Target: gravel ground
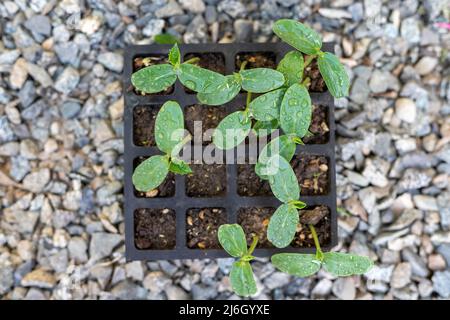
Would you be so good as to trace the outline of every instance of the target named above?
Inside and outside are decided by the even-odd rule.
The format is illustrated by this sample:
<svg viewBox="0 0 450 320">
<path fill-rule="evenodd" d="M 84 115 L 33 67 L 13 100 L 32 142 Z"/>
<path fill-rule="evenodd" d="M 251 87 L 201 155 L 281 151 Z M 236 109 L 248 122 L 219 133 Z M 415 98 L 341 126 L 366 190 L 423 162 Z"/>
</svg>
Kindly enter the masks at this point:
<svg viewBox="0 0 450 320">
<path fill-rule="evenodd" d="M 376 261 L 376 266 L 369 275 L 336 279 L 323 272 L 308 279 L 295 279 L 276 270 L 262 258 L 253 264 L 258 281 L 257 299 L 415 299 L 450 298 L 450 103 L 449 59 L 450 31 L 435 25 L 450 20 L 447 0 L 367 1 L 338 0 L 329 2 L 289 0 L 236 1 L 232 0 L 60 0 L 4 0 L 0 5 L 0 299 L 75 299 L 98 298 L 197 299 L 234 298 L 226 273 L 230 270 L 231 259 L 193 261 L 125 262 L 123 241 L 122 188 L 123 168 L 123 103 L 121 92 L 122 50 L 128 44 L 149 44 L 153 36 L 164 30 L 179 35 L 186 43 L 247 41 L 262 42 L 275 40 L 271 30 L 272 22 L 280 17 L 304 20 L 324 35 L 324 41 L 335 41 L 337 54 L 342 57 L 352 79 L 351 97 L 337 101 L 338 137 L 338 203 L 342 214 L 339 221 L 340 242 L 337 249 L 368 255 Z"/>
</svg>

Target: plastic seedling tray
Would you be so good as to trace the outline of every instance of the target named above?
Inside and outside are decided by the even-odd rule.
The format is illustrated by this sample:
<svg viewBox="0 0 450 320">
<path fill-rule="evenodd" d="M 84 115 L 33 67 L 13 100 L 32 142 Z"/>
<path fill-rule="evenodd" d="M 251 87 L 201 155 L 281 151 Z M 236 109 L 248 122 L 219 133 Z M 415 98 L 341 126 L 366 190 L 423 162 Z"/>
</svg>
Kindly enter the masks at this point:
<svg viewBox="0 0 450 320">
<path fill-rule="evenodd" d="M 126 256 L 128 260 L 200 259 L 229 257 L 223 249 L 193 249 L 188 247 L 186 225 L 187 211 L 192 208 L 224 208 L 226 213 L 226 223 L 237 223 L 238 209 L 249 207 L 277 207 L 281 204 L 274 196 L 240 196 L 237 191 L 238 164 L 226 164 L 226 191 L 223 195 L 209 198 L 188 197 L 186 193 L 186 176 L 175 175 L 175 192 L 172 197 L 148 198 L 136 196 L 132 181 L 132 176 L 136 159 L 140 157 L 148 157 L 161 152 L 154 146 L 136 146 L 133 137 L 133 109 L 142 106 L 161 106 L 166 100 L 175 100 L 184 108 L 198 103 L 195 94 L 188 93 L 178 80 L 170 94 L 137 95 L 133 89 L 130 79 L 133 69 L 135 57 L 167 56 L 171 45 L 141 45 L 128 47 L 125 51 L 125 66 L 123 75 L 125 104 L 124 129 L 124 160 L 125 224 Z M 329 92 L 320 93 L 310 92 L 312 104 L 327 107 L 327 120 L 329 129 L 328 140 L 325 144 L 309 144 L 297 146 L 296 154 L 325 156 L 328 160 L 328 193 L 324 195 L 305 196 L 301 195 L 300 199 L 312 207 L 319 205 L 327 206 L 330 212 L 330 237 L 328 243 L 321 248 L 326 252 L 337 244 L 337 222 L 335 172 L 335 136 L 334 107 L 333 99 Z M 176 237 L 173 249 L 138 249 L 135 244 L 135 223 L 134 216 L 135 210 L 143 208 L 154 209 L 172 209 L 175 213 L 175 223 Z M 243 44 L 183 44 L 179 46 L 183 57 L 191 53 L 221 53 L 225 59 L 225 73 L 230 74 L 236 71 L 235 64 L 236 55 L 240 53 L 255 52 L 266 52 L 275 55 L 277 64 L 288 51 L 294 50 L 284 43 L 248 43 Z M 315 247 L 288 247 L 283 249 L 271 248 L 256 248 L 254 255 L 260 257 L 268 257 L 276 253 L 285 252 L 312 253 Z M 245 93 L 241 93 L 225 106 L 227 114 L 242 108 L 245 104 Z M 323 45 L 323 50 L 331 52 L 333 47 L 331 42 Z"/>
</svg>

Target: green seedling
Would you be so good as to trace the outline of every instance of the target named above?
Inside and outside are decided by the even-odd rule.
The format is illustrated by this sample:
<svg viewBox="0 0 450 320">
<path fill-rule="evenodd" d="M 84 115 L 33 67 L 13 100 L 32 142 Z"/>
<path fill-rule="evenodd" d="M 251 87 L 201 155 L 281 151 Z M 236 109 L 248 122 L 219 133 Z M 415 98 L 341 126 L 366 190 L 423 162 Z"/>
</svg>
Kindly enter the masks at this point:
<svg viewBox="0 0 450 320">
<path fill-rule="evenodd" d="M 181 53 L 176 43 L 169 52 L 169 60 L 170 64 L 159 64 L 146 67 L 132 74 L 131 81 L 133 85 L 136 89 L 145 93 L 157 93 L 165 90 L 175 83 L 177 77 L 183 85 L 193 91 L 207 93 L 214 89 L 216 84 L 223 83 L 226 78 L 221 74 L 199 67 L 194 64 L 198 59 L 194 59 L 181 63 Z"/>
<path fill-rule="evenodd" d="M 181 40 L 175 36 L 171 34 L 167 33 L 163 33 L 161 34 L 155 35 L 153 39 L 155 43 L 160 44 L 170 44 L 172 45 L 181 43 Z"/>
<path fill-rule="evenodd" d="M 274 266 L 281 271 L 299 277 L 308 277 L 318 272 L 322 266 L 323 266 L 326 271 L 336 276 L 347 276 L 364 274 L 372 268 L 373 262 L 367 257 L 344 253 L 336 252 L 322 252 L 316 231 L 313 225 L 309 225 L 314 241 L 316 249 L 316 254 L 306 254 L 284 253 L 276 254 L 271 257 L 271 260 Z"/>
<path fill-rule="evenodd" d="M 256 283 L 250 263 L 250 261 L 254 259 L 253 252 L 256 247 L 258 240 L 259 239 L 255 236 L 251 245 L 247 250 L 246 237 L 241 226 L 237 224 L 224 224 L 219 227 L 218 236 L 219 241 L 225 251 L 233 257 L 238 258 L 238 260 L 234 262 L 230 274 L 230 280 L 233 291 L 238 295 L 246 297 L 246 296 L 250 296 L 255 294 L 257 290 Z"/>
<path fill-rule="evenodd" d="M 182 110 L 178 103 L 174 101 L 167 101 L 161 108 L 157 115 L 155 122 L 155 138 L 158 149 L 166 154 L 162 155 L 155 155 L 147 159 L 137 166 L 133 173 L 132 180 L 137 191 L 146 192 L 155 189 L 164 181 L 168 173 L 171 172 L 178 174 L 188 174 L 192 172 L 188 164 L 178 158 L 178 154 L 181 150 L 184 144 L 190 140 L 190 136 L 184 136 L 184 119 Z"/>
</svg>

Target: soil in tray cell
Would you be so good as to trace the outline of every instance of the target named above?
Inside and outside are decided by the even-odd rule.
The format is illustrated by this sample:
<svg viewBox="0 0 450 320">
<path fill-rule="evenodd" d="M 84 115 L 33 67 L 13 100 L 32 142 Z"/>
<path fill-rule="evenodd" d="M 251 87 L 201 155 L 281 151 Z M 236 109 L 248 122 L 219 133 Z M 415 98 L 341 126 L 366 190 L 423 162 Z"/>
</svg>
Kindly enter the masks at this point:
<svg viewBox="0 0 450 320">
<path fill-rule="evenodd" d="M 197 62 L 195 64 L 200 67 L 206 69 L 225 75 L 226 72 L 225 59 L 224 55 L 221 53 L 190 53 L 185 55 L 184 60 L 185 61 L 193 58 L 197 58 L 201 59 Z M 184 89 L 187 93 L 194 94 L 195 92 L 185 87 Z"/>
<path fill-rule="evenodd" d="M 308 225 L 311 224 L 315 227 L 321 246 L 324 246 L 329 244 L 331 240 L 331 216 L 329 208 L 325 206 L 315 206 L 317 207 L 304 209 L 299 211 L 300 219 L 300 224 L 298 225 L 296 234 L 294 239 L 290 246 L 295 247 L 314 247 L 314 241 L 310 229 Z"/>
<path fill-rule="evenodd" d="M 316 92 L 322 92 L 327 91 L 326 85 L 319 70 L 317 62 L 317 59 L 315 59 L 305 68 L 304 73 L 304 78 L 308 77 L 310 78 L 310 82 L 309 91 Z M 304 57 L 306 61 L 307 56 L 305 54 Z"/>
<path fill-rule="evenodd" d="M 154 146 L 156 145 L 154 133 L 155 127 L 155 123 L 156 117 L 161 107 L 162 106 L 137 106 L 133 111 L 133 141 L 136 146 Z"/>
<path fill-rule="evenodd" d="M 276 57 L 275 53 L 271 52 L 241 52 L 236 55 L 235 60 L 235 71 L 239 71 L 242 63 L 247 60 L 247 63 L 244 69 L 261 68 L 267 68 L 276 69 Z"/>
<path fill-rule="evenodd" d="M 248 245 L 252 244 L 254 234 L 258 237 L 258 241 L 257 248 L 270 248 L 274 246 L 268 241 L 267 236 L 267 230 L 270 218 L 276 209 L 272 208 L 248 207 L 250 208 L 240 208 L 238 212 L 238 224 L 240 224 L 244 230 L 246 237 Z"/>
<path fill-rule="evenodd" d="M 134 213 L 135 237 L 135 245 L 137 249 L 154 249 L 158 250 L 169 249 L 174 249 L 176 242 L 176 229 L 175 212 L 170 209 L 137 209 Z"/>
<path fill-rule="evenodd" d="M 209 165 L 201 164 L 192 164 L 190 166 L 193 172 L 186 176 L 186 194 L 190 197 L 208 197 L 221 196 L 225 194 L 227 181 L 226 172 L 226 166 L 222 164 L 213 164 Z"/>
<path fill-rule="evenodd" d="M 300 185 L 300 194 L 304 196 L 321 195 L 327 194 L 329 190 L 329 169 L 327 157 L 323 156 L 303 154 L 295 155 L 291 163 L 291 165 L 296 175 Z"/>
<path fill-rule="evenodd" d="M 250 197 L 259 196 L 268 196 L 272 195 L 269 183 L 267 181 L 260 179 L 258 175 L 255 172 L 255 165 L 247 164 L 238 165 L 237 190 L 237 191 L 240 196 L 246 196 Z"/>
<path fill-rule="evenodd" d="M 159 64 L 167 64 L 169 63 L 168 58 L 167 56 L 152 56 L 148 57 L 136 57 L 133 62 L 133 72 L 135 72 L 139 70 L 148 66 Z M 134 92 L 138 95 L 144 95 L 142 96 L 151 95 L 166 95 L 170 94 L 174 91 L 174 87 L 173 85 L 161 92 L 153 93 L 145 93 L 133 88 Z"/>
<path fill-rule="evenodd" d="M 311 125 L 310 124 L 309 131 L 313 134 L 302 139 L 305 144 L 324 144 L 328 142 L 329 138 L 329 131 L 330 131 L 328 123 L 328 110 L 326 106 L 321 106 L 313 105 L 313 109 Z"/>
<path fill-rule="evenodd" d="M 227 115 L 225 107 L 219 106 L 209 106 L 199 104 L 190 106 L 185 108 L 185 124 L 186 128 L 195 139 L 194 143 L 197 144 L 200 142 L 200 138 L 202 138 L 202 144 L 207 145 L 211 143 L 213 129 L 215 129 L 223 118 Z M 195 126 L 193 122 L 197 122 Z M 207 130 L 209 132 L 206 134 Z"/>
<path fill-rule="evenodd" d="M 221 208 L 192 208 L 187 211 L 186 225 L 187 231 L 187 246 L 192 249 L 216 249 L 220 248 L 220 243 L 219 245 L 217 234 L 219 226 L 226 223 L 227 219 L 225 209 Z"/>
<path fill-rule="evenodd" d="M 156 197 L 170 197 L 174 196 L 175 192 L 175 175 L 172 173 L 170 171 L 166 178 L 163 182 L 158 188 L 145 192 L 141 192 L 134 189 L 134 192 L 137 197 L 155 198 Z M 146 159 L 145 157 L 140 157 L 135 159 L 134 164 L 134 168 L 136 168 L 140 163 Z"/>
</svg>

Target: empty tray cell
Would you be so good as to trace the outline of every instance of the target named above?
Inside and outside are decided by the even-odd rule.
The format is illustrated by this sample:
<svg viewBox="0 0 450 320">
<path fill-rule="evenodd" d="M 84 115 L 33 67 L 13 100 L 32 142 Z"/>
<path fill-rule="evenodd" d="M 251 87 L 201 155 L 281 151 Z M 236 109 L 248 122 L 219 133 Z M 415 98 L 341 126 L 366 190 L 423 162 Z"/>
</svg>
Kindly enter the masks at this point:
<svg viewBox="0 0 450 320">
<path fill-rule="evenodd" d="M 152 65 L 161 64 L 167 64 L 169 63 L 168 59 L 168 55 L 155 55 L 153 56 L 139 57 L 135 57 L 133 61 L 133 72 L 135 72 L 141 69 Z M 173 85 L 161 92 L 155 93 L 150 93 L 152 94 L 142 92 L 136 89 L 134 89 L 134 93 L 138 95 L 144 95 L 142 96 L 151 95 L 166 95 L 170 94 L 174 91 L 174 87 Z"/>
<path fill-rule="evenodd" d="M 222 208 L 192 208 L 187 210 L 186 222 L 187 246 L 192 249 L 216 249 L 221 248 L 218 239 L 217 233 L 220 225 L 227 223 L 226 211 Z"/>
<path fill-rule="evenodd" d="M 207 145 L 211 143 L 212 136 L 213 130 L 217 127 L 220 122 L 227 114 L 225 107 L 219 106 L 209 106 L 198 104 L 185 107 L 185 124 L 186 128 L 190 133 L 193 137 L 193 142 L 196 144 L 200 144 L 200 138 L 203 145 Z"/>
<path fill-rule="evenodd" d="M 329 171 L 328 158 L 324 156 L 305 154 L 302 153 L 298 155 L 295 155 L 291 163 L 291 165 L 299 182 L 301 190 L 300 192 L 302 196 L 323 195 L 328 194 L 329 188 Z"/>
<path fill-rule="evenodd" d="M 267 230 L 270 219 L 272 215 L 276 209 L 269 207 L 248 207 L 246 208 L 240 208 L 238 211 L 238 224 L 240 224 L 244 230 L 246 237 L 248 245 L 251 245 L 254 236 L 256 235 L 258 238 L 257 248 L 271 248 L 274 246 L 267 240 Z"/>
<path fill-rule="evenodd" d="M 170 197 L 174 196 L 175 192 L 175 176 L 173 173 L 169 172 L 167 176 L 161 185 L 159 185 L 156 189 L 150 190 L 146 192 L 141 192 L 135 189 L 134 188 L 134 193 L 136 197 L 155 198 L 161 198 Z M 134 160 L 134 169 L 142 162 L 148 158 L 144 157 L 139 157 Z"/>
<path fill-rule="evenodd" d="M 273 52 L 239 52 L 235 58 L 235 70 L 239 72 L 242 62 L 247 61 L 245 68 L 246 69 L 259 68 L 267 68 L 276 69 L 276 54 Z"/>
<path fill-rule="evenodd" d="M 193 172 L 186 176 L 186 194 L 190 197 L 206 197 L 223 196 L 226 192 L 227 177 L 226 176 L 226 166 L 223 164 L 212 164 L 208 165 L 202 164 L 192 164 L 191 168 Z"/>
<path fill-rule="evenodd" d="M 133 109 L 133 141 L 136 146 L 154 146 L 156 145 L 154 133 L 156 116 L 159 111 L 161 107 L 160 105 L 155 105 L 151 106 L 138 106 Z"/>
<path fill-rule="evenodd" d="M 134 216 L 135 244 L 136 248 L 141 250 L 150 249 L 163 250 L 174 249 L 176 244 L 176 230 L 175 211 L 166 208 L 164 209 L 150 209 L 138 209 L 134 211 Z"/>
<path fill-rule="evenodd" d="M 316 206 L 316 207 L 299 210 L 300 220 L 293 242 L 291 244 L 292 247 L 306 247 L 310 248 L 314 247 L 314 241 L 308 224 L 313 224 L 319 239 L 320 246 L 326 246 L 330 244 L 331 240 L 331 214 L 329 208 L 325 206 Z"/>
<path fill-rule="evenodd" d="M 318 68 L 317 59 L 315 59 L 305 68 L 303 77 L 304 79 L 308 77 L 310 81 L 309 91 L 316 92 L 323 92 L 327 91 L 326 85 Z M 304 59 L 306 60 L 307 56 L 308 55 L 304 55 Z"/>
<path fill-rule="evenodd" d="M 313 109 L 311 125 L 310 124 L 309 130 L 313 135 L 303 138 L 303 142 L 306 144 L 326 144 L 329 140 L 329 133 L 328 110 L 327 106 L 317 105 L 313 105 Z"/>
<path fill-rule="evenodd" d="M 255 172 L 255 165 L 251 164 L 244 164 L 240 165 L 237 165 L 238 174 L 237 181 L 237 193 L 241 196 L 246 196 L 250 197 L 259 196 L 268 196 L 272 195 L 269 183 L 267 181 L 260 179 L 258 175 Z"/>
</svg>

